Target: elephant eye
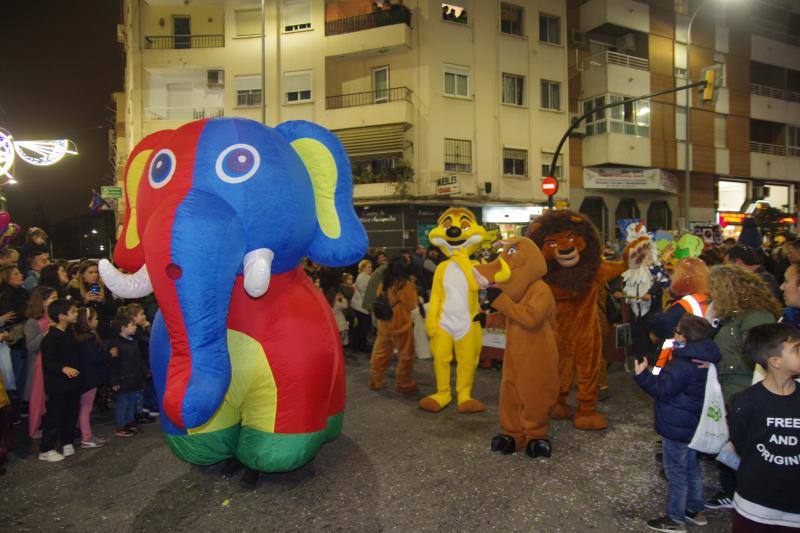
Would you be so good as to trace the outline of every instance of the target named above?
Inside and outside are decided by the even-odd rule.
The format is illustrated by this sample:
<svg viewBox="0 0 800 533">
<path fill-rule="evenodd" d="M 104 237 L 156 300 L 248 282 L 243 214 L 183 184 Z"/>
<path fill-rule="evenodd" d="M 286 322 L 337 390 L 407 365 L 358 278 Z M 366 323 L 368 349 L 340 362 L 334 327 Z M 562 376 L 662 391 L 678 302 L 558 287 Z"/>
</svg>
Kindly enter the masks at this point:
<svg viewBox="0 0 800 533">
<path fill-rule="evenodd" d="M 173 152 L 167 149 L 163 149 L 156 154 L 152 161 L 149 172 L 149 181 L 151 186 L 156 189 L 164 187 L 171 179 L 175 171 L 176 165 L 176 158 Z"/>
<path fill-rule="evenodd" d="M 252 146 L 245 144 L 236 144 L 230 146 L 221 152 L 216 161 L 216 168 L 217 176 L 224 182 L 235 184 L 244 182 L 254 175 L 260 166 L 260 156 L 257 150 Z"/>
<path fill-rule="evenodd" d="M 516 253 L 517 253 L 517 249 L 514 247 L 510 247 L 507 252 L 508 256 L 513 255 Z"/>
</svg>

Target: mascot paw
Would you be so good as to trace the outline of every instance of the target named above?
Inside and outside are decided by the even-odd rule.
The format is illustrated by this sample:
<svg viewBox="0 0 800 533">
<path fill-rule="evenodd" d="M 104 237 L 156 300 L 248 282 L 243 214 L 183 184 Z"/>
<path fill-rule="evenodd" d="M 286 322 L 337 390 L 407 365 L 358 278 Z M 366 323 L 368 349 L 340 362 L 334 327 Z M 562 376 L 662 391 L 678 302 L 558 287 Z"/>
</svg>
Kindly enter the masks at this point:
<svg viewBox="0 0 800 533">
<path fill-rule="evenodd" d="M 580 410 L 574 415 L 573 424 L 576 429 L 593 431 L 606 429 L 608 426 L 608 421 L 604 415 L 595 411 L 584 411 Z"/>
<path fill-rule="evenodd" d="M 533 458 L 539 457 L 543 457 L 547 458 L 551 457 L 551 445 L 549 440 L 545 439 L 536 439 L 529 441 L 526 447 L 526 454 Z"/>
<path fill-rule="evenodd" d="M 457 405 L 457 411 L 460 413 L 476 413 L 483 412 L 487 409 L 484 403 L 478 400 L 474 399 L 469 399 Z"/>
<path fill-rule="evenodd" d="M 245 473 L 240 480 L 239 484 L 243 488 L 249 490 L 254 490 L 257 486 L 260 474 L 257 470 L 247 468 Z"/>
<path fill-rule="evenodd" d="M 411 383 L 402 385 L 396 385 L 395 390 L 399 393 L 414 393 L 419 391 L 419 387 L 418 387 L 417 383 L 412 381 Z"/>
<path fill-rule="evenodd" d="M 432 397 L 428 396 L 419 401 L 418 405 L 420 409 L 427 411 L 436 413 L 441 411 L 445 406 L 440 404 L 434 399 Z"/>
<path fill-rule="evenodd" d="M 385 382 L 382 378 L 378 378 L 372 377 L 369 384 L 370 389 L 375 390 L 373 391 L 378 391 L 384 388 L 385 386 Z"/>
<path fill-rule="evenodd" d="M 516 442 L 514 438 L 508 435 L 503 434 L 499 434 L 492 438 L 491 445 L 491 451 L 495 452 L 499 451 L 506 455 L 514 453 L 516 450 Z"/>
<path fill-rule="evenodd" d="M 553 408 L 550 413 L 550 419 L 573 419 L 573 411 L 567 404 L 563 403 L 557 403 Z"/>
</svg>

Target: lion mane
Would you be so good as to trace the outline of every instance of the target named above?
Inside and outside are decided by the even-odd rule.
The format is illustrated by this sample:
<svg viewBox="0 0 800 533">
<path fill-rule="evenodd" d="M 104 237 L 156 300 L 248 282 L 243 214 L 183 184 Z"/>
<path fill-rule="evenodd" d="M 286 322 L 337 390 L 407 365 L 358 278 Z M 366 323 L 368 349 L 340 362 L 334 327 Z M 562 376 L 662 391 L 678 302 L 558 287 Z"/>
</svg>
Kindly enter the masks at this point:
<svg viewBox="0 0 800 533">
<path fill-rule="evenodd" d="M 549 284 L 571 293 L 583 293 L 590 289 L 594 283 L 600 265 L 602 252 L 600 236 L 596 228 L 589 218 L 582 214 L 569 210 L 553 210 L 540 215 L 528 228 L 528 237 L 542 250 L 547 236 L 569 231 L 582 236 L 586 244 L 585 248 L 580 252 L 580 262 L 573 267 L 567 268 L 562 267 L 555 259 L 547 261 L 548 272 L 544 279 Z"/>
</svg>

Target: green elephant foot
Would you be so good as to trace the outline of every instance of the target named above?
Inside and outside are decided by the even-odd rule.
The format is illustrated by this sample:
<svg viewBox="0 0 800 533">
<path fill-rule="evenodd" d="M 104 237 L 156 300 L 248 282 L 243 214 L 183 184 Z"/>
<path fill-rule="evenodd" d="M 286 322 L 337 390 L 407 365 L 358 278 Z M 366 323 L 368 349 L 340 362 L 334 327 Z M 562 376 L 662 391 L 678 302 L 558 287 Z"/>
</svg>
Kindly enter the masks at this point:
<svg viewBox="0 0 800 533">
<path fill-rule="evenodd" d="M 240 435 L 241 429 L 238 424 L 227 428 L 211 432 L 180 435 L 164 433 L 164 438 L 172 452 L 180 459 L 191 464 L 204 465 L 211 465 L 225 460 L 235 455 Z"/>
<path fill-rule="evenodd" d="M 325 429 L 317 432 L 297 434 L 286 434 L 265 432 L 249 427 L 242 428 L 239 438 L 236 455 L 243 464 L 252 469 L 267 473 L 286 472 L 298 469 L 310 461 L 316 455 L 323 444 L 335 439 L 341 434 L 343 422 L 343 413 L 329 417 Z"/>
</svg>

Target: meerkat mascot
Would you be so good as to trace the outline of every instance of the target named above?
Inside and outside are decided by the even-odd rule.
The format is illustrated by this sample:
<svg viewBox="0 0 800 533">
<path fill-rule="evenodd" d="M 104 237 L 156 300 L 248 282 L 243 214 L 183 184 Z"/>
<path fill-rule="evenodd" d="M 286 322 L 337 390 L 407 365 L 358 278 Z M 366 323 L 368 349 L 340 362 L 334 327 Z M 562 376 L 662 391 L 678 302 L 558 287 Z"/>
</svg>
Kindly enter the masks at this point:
<svg viewBox="0 0 800 533">
<path fill-rule="evenodd" d="M 452 401 L 450 369 L 454 354 L 457 363 L 456 380 L 457 408 L 460 413 L 483 412 L 486 408 L 483 402 L 470 397 L 482 343 L 481 327 L 476 318 L 480 311 L 478 297 L 480 287 L 474 277 L 470 255 L 478 250 L 485 235 L 485 229 L 479 225 L 473 213 L 469 209 L 456 207 L 447 210 L 438 218 L 438 225 L 429 233 L 429 240 L 443 252 L 447 259 L 439 264 L 435 272 L 426 320 L 426 332 L 430 340 L 430 347 L 434 363 L 437 392 L 420 400 L 419 408 L 432 412 L 439 412 Z"/>
</svg>

